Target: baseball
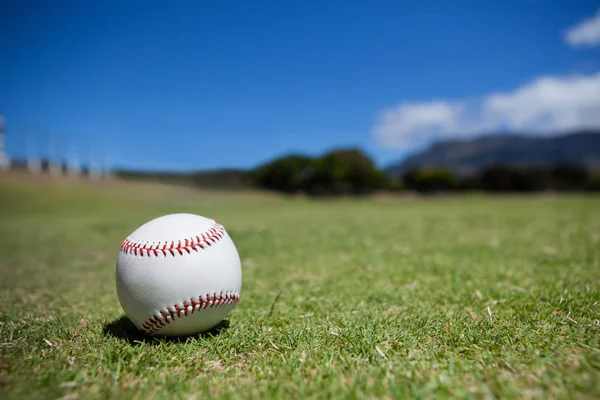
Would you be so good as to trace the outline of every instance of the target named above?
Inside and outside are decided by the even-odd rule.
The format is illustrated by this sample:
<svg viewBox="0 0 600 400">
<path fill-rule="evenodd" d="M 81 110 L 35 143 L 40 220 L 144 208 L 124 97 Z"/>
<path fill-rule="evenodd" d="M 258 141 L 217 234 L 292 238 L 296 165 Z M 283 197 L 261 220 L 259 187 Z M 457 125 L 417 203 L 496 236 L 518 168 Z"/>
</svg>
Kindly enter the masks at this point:
<svg viewBox="0 0 600 400">
<path fill-rule="evenodd" d="M 182 213 L 161 216 L 144 224 L 134 231 L 122 242 L 116 266 L 116 288 L 119 301 L 127 317 L 145 334 L 170 336 L 191 335 L 211 329 L 226 317 L 239 301 L 242 281 L 241 263 L 236 247 L 223 226 L 214 220 L 193 214 Z"/>
</svg>

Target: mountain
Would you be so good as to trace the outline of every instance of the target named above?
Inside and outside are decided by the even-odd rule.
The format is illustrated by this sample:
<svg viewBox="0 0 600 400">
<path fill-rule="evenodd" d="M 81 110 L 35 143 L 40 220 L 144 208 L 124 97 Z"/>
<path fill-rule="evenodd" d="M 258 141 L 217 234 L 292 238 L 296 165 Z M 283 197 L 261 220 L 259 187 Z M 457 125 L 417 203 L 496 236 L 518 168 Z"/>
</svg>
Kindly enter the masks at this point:
<svg viewBox="0 0 600 400">
<path fill-rule="evenodd" d="M 433 144 L 425 151 L 411 155 L 401 162 L 389 166 L 385 171 L 391 177 L 399 177 L 407 171 L 414 168 L 435 167 L 449 168 L 459 175 L 468 175 L 476 173 L 487 165 L 499 163 L 520 166 L 548 166 L 561 162 L 575 162 L 592 169 L 600 169 L 600 130 L 595 130 L 574 132 L 558 136 L 535 136 L 512 134 L 497 134 L 481 136 L 473 139 L 440 141 Z"/>
</svg>

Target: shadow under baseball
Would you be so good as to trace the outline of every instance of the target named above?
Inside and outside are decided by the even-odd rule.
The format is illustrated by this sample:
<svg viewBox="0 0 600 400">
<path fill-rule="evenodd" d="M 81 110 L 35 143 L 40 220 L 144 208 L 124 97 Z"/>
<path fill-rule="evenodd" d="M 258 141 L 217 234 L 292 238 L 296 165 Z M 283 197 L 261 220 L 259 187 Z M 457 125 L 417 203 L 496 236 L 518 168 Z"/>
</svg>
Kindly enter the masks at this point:
<svg viewBox="0 0 600 400">
<path fill-rule="evenodd" d="M 192 335 L 172 337 L 166 336 L 152 336 L 146 335 L 139 331 L 133 323 L 124 315 L 110 322 L 108 322 L 104 325 L 103 332 L 104 336 L 117 338 L 132 345 L 138 345 L 142 343 L 153 344 L 168 342 L 182 343 L 187 341 L 187 339 L 192 338 L 212 337 L 218 335 L 224 330 L 229 328 L 229 320 L 225 319 L 211 329 L 207 331 L 198 334 Z"/>
</svg>

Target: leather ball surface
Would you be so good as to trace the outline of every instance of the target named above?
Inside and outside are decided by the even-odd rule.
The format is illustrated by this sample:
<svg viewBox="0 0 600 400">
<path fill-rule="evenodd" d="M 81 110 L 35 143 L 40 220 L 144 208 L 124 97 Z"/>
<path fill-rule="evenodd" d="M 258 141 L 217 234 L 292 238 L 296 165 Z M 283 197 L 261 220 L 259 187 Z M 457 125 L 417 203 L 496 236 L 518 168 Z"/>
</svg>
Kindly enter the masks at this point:
<svg viewBox="0 0 600 400">
<path fill-rule="evenodd" d="M 162 216 L 147 222 L 134 231 L 122 242 L 116 265 L 116 288 L 119 301 L 128 318 L 143 332 L 149 335 L 175 336 L 196 334 L 211 329 L 226 317 L 239 301 L 242 282 L 242 271 L 240 257 L 234 244 L 223 226 L 214 220 L 194 214 L 181 213 Z"/>
</svg>

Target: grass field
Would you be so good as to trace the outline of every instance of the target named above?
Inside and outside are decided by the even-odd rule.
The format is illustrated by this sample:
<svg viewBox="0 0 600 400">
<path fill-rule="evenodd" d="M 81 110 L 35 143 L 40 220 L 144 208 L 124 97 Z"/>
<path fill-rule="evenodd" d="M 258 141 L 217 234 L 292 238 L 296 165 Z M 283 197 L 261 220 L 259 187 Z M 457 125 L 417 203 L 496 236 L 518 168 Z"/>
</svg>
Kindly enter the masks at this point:
<svg viewBox="0 0 600 400">
<path fill-rule="evenodd" d="M 482 197 L 329 201 L 287 200 L 253 193 L 232 195 L 147 185 L 53 185 L 19 181 L 0 177 L 0 356 L 0 396 L 7 399 L 46 398 L 156 398 L 199 399 L 209 397 L 250 398 L 600 398 L 600 202 L 598 197 Z M 240 303 L 220 330 L 184 340 L 149 339 L 138 334 L 122 313 L 115 291 L 115 262 L 121 240 L 148 219 L 172 212 L 193 212 L 220 220 L 236 243 L 243 263 L 243 286 Z"/>
</svg>

